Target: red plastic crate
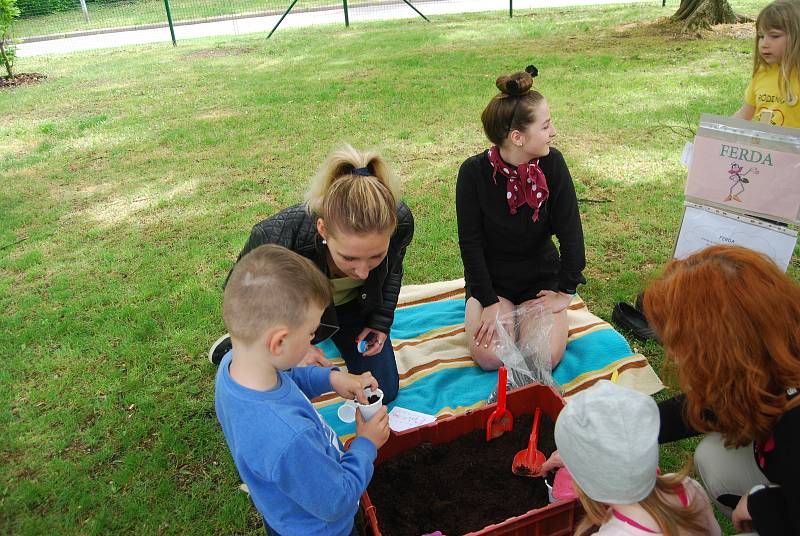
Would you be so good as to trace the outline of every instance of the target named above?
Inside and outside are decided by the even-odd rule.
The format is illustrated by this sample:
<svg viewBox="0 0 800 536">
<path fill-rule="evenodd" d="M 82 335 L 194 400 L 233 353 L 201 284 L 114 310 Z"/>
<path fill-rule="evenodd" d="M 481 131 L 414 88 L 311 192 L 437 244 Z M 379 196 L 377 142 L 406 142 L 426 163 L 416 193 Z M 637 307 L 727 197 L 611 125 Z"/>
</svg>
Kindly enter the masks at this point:
<svg viewBox="0 0 800 536">
<path fill-rule="evenodd" d="M 400 433 L 392 433 L 388 441 L 379 451 L 375 464 L 378 465 L 422 443 L 443 444 L 478 429 L 485 429 L 489 417 L 496 408 L 496 403 L 483 408 L 438 421 L 426 426 Z M 577 500 L 555 502 L 545 507 L 533 510 L 519 516 L 510 518 L 501 523 L 488 526 L 476 532 L 472 532 L 467 536 L 565 536 L 573 534 L 578 515 L 583 513 Z M 554 389 L 541 385 L 531 385 L 508 392 L 507 406 L 513 415 L 532 415 L 536 405 L 555 422 L 558 415 L 564 406 L 564 401 Z M 373 536 L 381 536 L 379 524 L 379 513 L 365 491 L 361 499 L 362 508 L 371 528 Z"/>
</svg>

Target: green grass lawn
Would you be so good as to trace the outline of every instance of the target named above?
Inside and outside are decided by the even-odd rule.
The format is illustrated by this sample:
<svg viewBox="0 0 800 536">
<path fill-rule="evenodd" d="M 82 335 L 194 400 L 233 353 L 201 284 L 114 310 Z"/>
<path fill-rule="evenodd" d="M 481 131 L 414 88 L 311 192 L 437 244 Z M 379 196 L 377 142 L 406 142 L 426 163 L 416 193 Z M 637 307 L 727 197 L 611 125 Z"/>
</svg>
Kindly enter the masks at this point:
<svg viewBox="0 0 800 536">
<path fill-rule="evenodd" d="M 456 171 L 462 160 L 488 146 L 480 129 L 479 114 L 494 92 L 494 76 L 535 63 L 539 68 L 538 88 L 548 97 L 563 152 L 574 176 L 585 227 L 589 283 L 580 290 L 593 312 L 609 320 L 614 301 L 631 298 L 670 256 L 681 215 L 685 170 L 678 161 L 685 139 L 659 127 L 668 124 L 695 125 L 701 112 L 731 114 L 740 106 L 751 63 L 752 38 L 740 31 L 718 32 L 702 40 L 679 38 L 650 24 L 672 10 L 640 5 L 523 12 L 511 20 L 495 14 L 360 25 L 347 31 L 337 26 L 282 31 L 268 42 L 263 35 L 195 41 L 18 60 L 19 71 L 48 73 L 46 83 L 0 92 L 0 295 L 3 364 L 0 377 L 0 534 L 198 533 L 260 533 L 261 521 L 243 493 L 213 411 L 213 368 L 204 357 L 208 346 L 224 329 L 220 315 L 221 283 L 254 224 L 282 207 L 300 201 L 308 177 L 333 146 L 342 140 L 383 151 L 404 179 L 405 199 L 416 215 L 417 233 L 406 258 L 406 283 L 422 283 L 461 277 L 453 201 Z M 665 467 L 681 465 L 689 442 L 663 449 Z M 659 346 L 634 344 L 659 368 L 663 357 Z M 753 16 L 764 3 L 733 3 L 738 10 Z M 800 270 L 796 255 L 789 273 L 797 280 Z"/>
<path fill-rule="evenodd" d="M 92 30 L 104 28 L 113 28 L 152 24 L 168 24 L 164 0 L 123 0 L 108 4 L 98 4 L 88 1 L 89 22 L 86 21 L 78 1 L 75 0 L 73 10 L 19 19 L 15 24 L 14 35 L 18 38 Z M 207 18 L 234 15 L 283 13 L 293 0 L 169 0 L 173 23 L 201 20 Z M 342 9 L 342 0 L 298 0 L 292 10 L 292 14 L 307 9 L 326 7 L 334 9 Z M 351 9 L 367 3 L 374 4 L 368 0 L 354 0 L 347 2 Z M 376 5 L 373 9 L 384 9 Z"/>
</svg>

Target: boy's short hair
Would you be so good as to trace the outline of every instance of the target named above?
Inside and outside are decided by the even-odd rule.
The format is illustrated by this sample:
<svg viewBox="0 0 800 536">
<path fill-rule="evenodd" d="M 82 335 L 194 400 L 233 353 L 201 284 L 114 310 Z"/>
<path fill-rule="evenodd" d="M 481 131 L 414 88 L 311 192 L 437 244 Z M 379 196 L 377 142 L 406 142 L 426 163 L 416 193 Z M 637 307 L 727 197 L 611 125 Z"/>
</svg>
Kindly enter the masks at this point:
<svg viewBox="0 0 800 536">
<path fill-rule="evenodd" d="M 270 244 L 260 246 L 245 255 L 235 266 L 224 291 L 223 306 L 223 320 L 232 337 L 248 344 L 253 342 L 269 328 L 281 324 L 291 328 L 297 327 L 304 321 L 306 312 L 313 303 L 325 309 L 331 301 L 331 291 L 330 282 L 311 260 L 280 246 Z"/>
</svg>

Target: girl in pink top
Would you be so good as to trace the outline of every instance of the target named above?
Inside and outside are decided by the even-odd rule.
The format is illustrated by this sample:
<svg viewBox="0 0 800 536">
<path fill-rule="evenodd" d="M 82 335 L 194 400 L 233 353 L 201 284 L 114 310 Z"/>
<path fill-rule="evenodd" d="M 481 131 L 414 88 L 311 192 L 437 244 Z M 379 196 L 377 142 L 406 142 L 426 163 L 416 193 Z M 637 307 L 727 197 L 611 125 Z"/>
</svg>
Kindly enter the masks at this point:
<svg viewBox="0 0 800 536">
<path fill-rule="evenodd" d="M 585 534 L 646 536 L 656 534 L 678 536 L 699 534 L 717 536 L 722 532 L 713 514 L 709 500 L 701 486 L 687 475 L 688 468 L 678 474 L 658 475 L 658 437 L 660 421 L 657 405 L 651 397 L 608 381 L 601 381 L 592 387 L 573 396 L 559 416 L 555 426 L 555 437 L 560 458 L 571 474 L 577 494 L 587 514 L 574 534 Z"/>
</svg>

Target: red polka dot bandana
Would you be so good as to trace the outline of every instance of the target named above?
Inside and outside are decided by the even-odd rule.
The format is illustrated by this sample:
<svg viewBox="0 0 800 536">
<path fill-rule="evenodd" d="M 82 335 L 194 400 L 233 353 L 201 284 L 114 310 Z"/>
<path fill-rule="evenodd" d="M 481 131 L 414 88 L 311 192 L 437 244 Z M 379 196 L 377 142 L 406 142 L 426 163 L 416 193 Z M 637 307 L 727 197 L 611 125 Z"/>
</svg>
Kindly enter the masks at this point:
<svg viewBox="0 0 800 536">
<path fill-rule="evenodd" d="M 487 151 L 488 159 L 493 168 L 493 179 L 496 186 L 497 184 L 496 174 L 499 173 L 506 177 L 507 199 L 511 214 L 515 215 L 519 207 L 525 204 L 529 205 L 534 211 L 532 218 L 534 222 L 538 221 L 540 207 L 547 200 L 549 193 L 545 175 L 538 164 L 539 160 L 524 163 L 515 168 L 508 165 L 500 158 L 499 149 L 495 145 Z"/>
</svg>

